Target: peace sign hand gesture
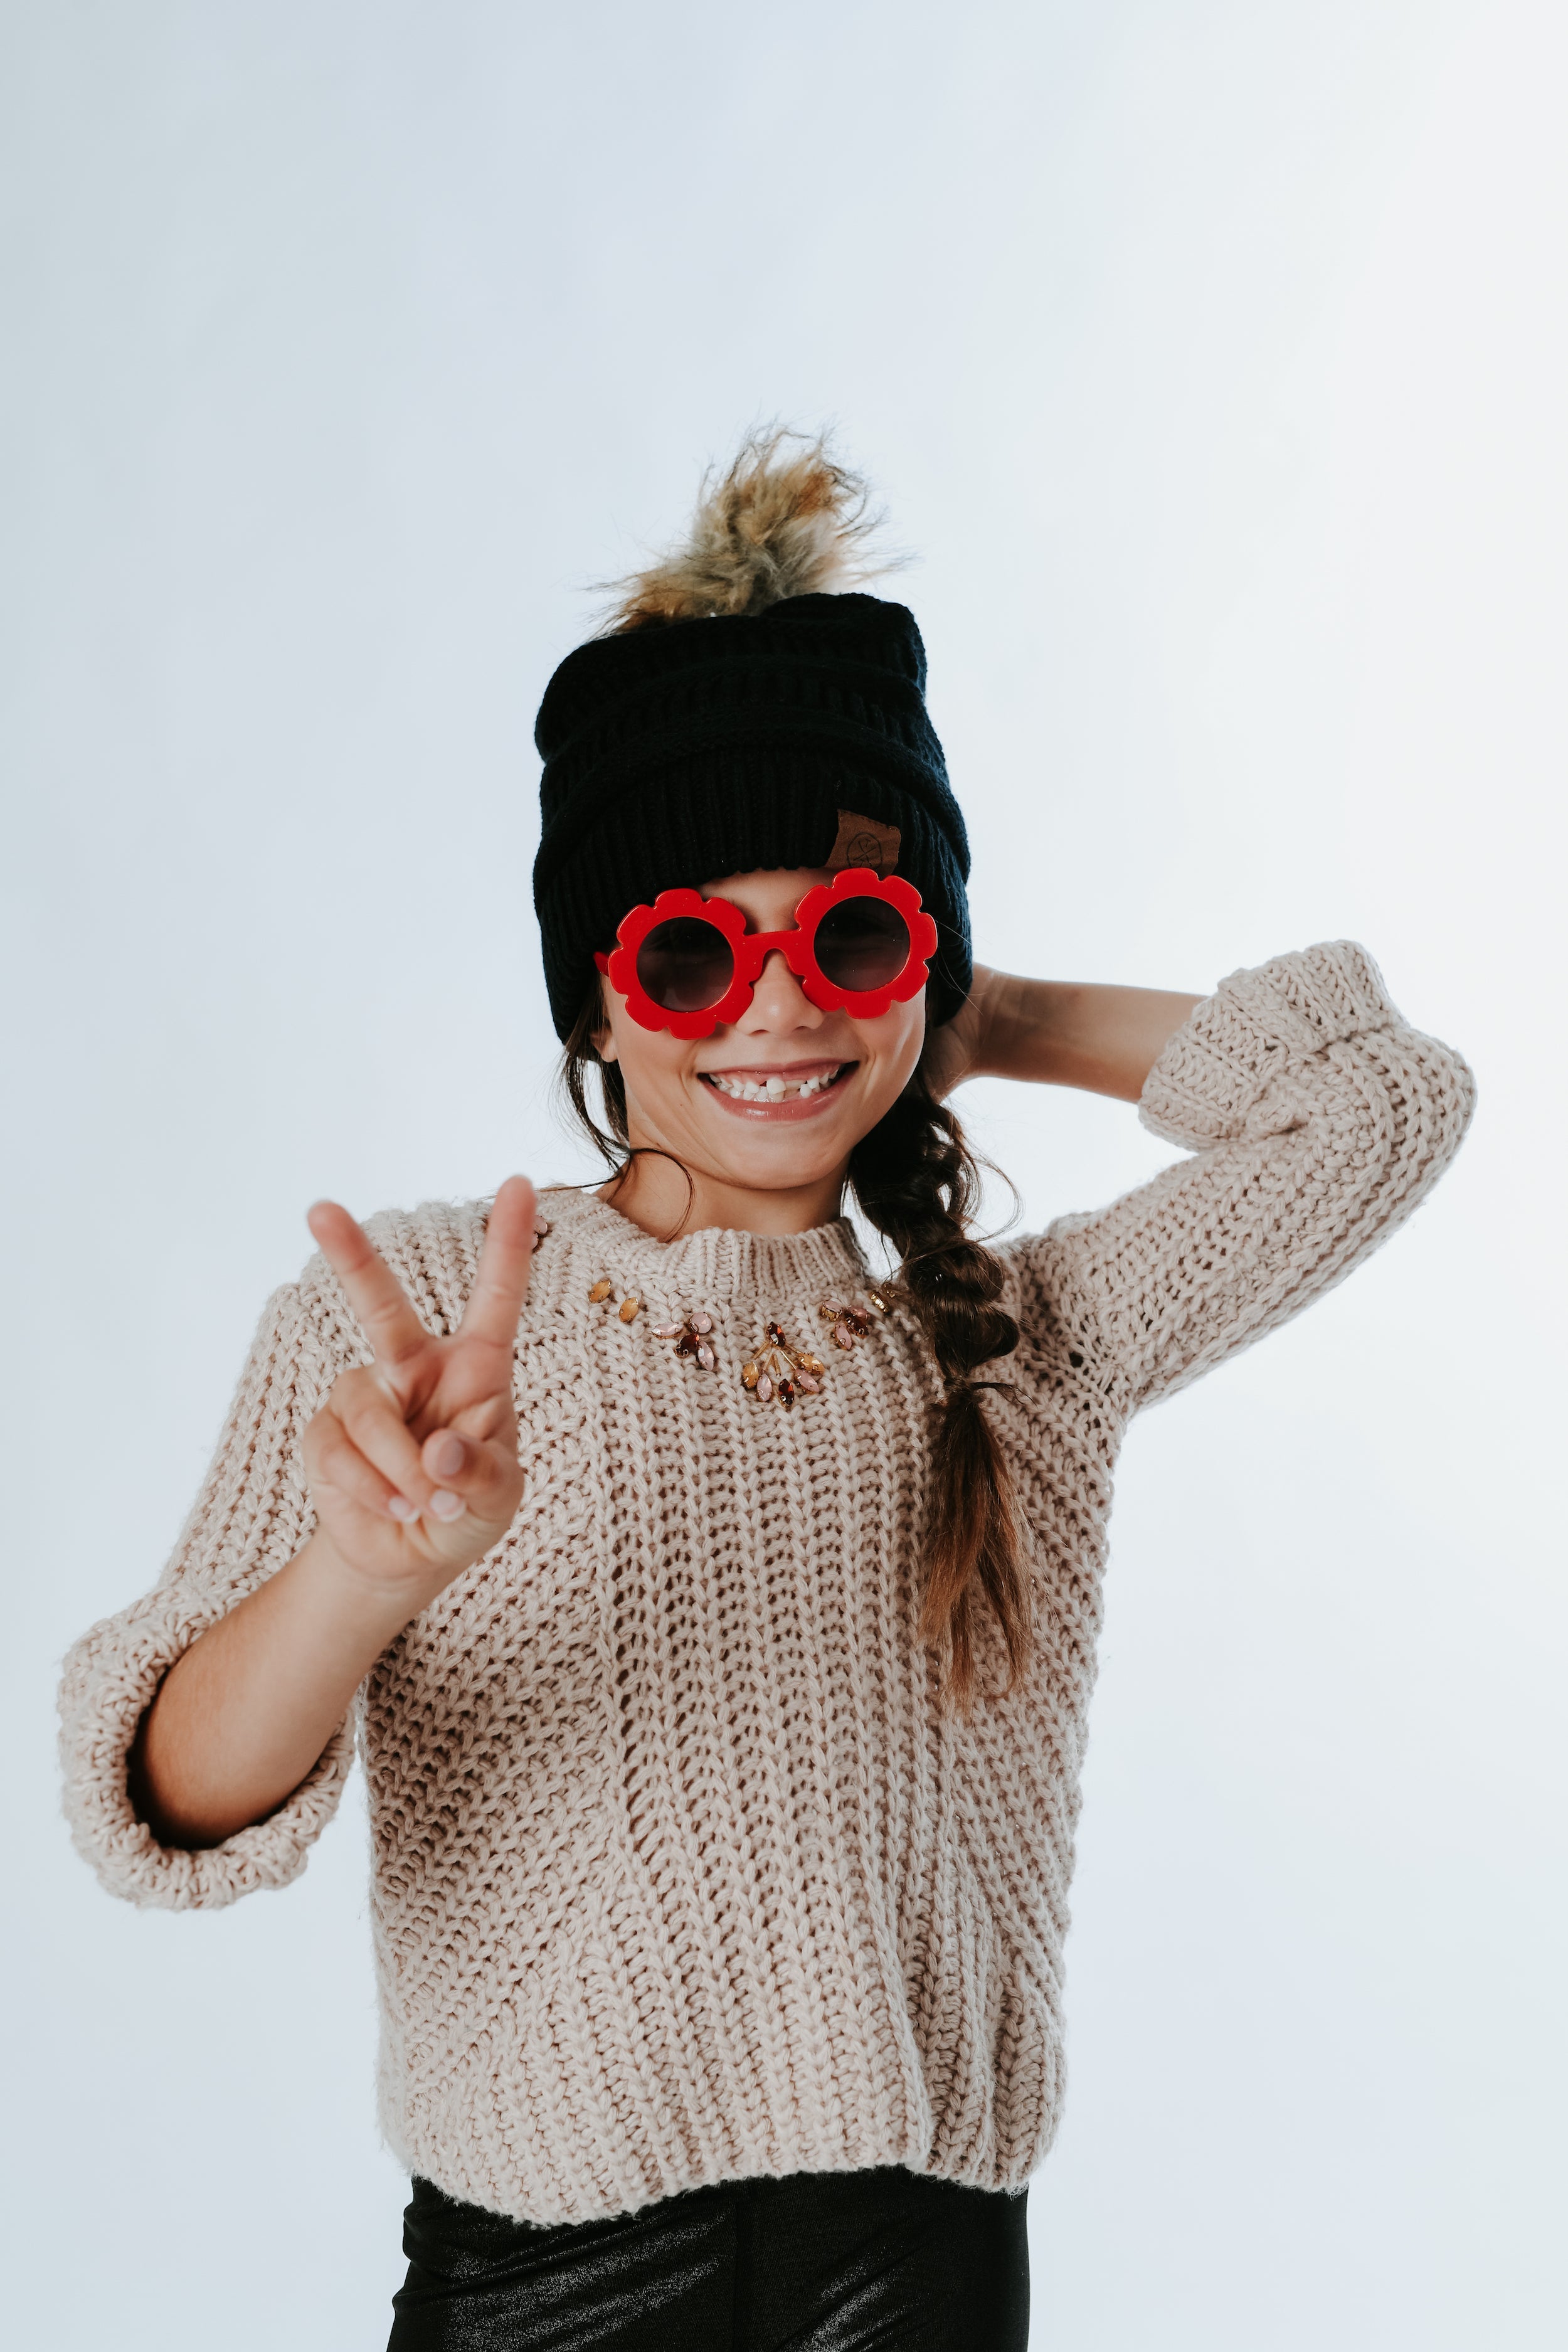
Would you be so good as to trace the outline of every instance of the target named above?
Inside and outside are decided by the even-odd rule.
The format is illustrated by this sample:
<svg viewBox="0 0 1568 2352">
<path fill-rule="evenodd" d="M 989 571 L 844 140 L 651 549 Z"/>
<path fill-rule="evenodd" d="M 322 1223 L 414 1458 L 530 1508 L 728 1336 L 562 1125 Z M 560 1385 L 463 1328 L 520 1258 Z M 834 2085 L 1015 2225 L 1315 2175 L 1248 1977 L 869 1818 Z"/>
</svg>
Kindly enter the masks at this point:
<svg viewBox="0 0 1568 2352">
<path fill-rule="evenodd" d="M 318 1202 L 308 1214 L 310 1229 L 338 1277 L 374 1353 L 374 1364 L 342 1374 L 304 1434 L 305 1463 L 321 1530 L 345 1566 L 372 1591 L 416 1613 L 507 1533 L 522 1494 L 511 1380 L 516 1333 L 528 1286 L 536 1202 L 528 1180 L 513 1176 L 501 1184 L 493 1203 L 471 1297 L 457 1333 L 441 1339 L 427 1332 L 396 1278 L 347 1210 L 331 1202 Z"/>
</svg>

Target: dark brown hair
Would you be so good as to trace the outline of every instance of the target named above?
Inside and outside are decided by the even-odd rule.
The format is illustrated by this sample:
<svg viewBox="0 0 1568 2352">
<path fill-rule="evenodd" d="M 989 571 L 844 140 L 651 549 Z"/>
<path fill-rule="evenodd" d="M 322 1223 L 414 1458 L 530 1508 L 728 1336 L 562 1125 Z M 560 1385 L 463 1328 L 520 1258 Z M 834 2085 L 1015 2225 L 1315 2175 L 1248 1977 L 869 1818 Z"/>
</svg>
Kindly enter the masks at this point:
<svg viewBox="0 0 1568 2352">
<path fill-rule="evenodd" d="M 1019 1682 L 1033 1651 L 1028 1592 L 1021 1564 L 1016 1504 L 1009 1465 L 985 1412 L 975 1371 L 1015 1349 L 1019 1337 L 1016 1320 L 996 1304 L 1005 1280 L 1000 1261 L 968 1230 L 979 1192 L 979 1171 L 958 1121 L 917 1072 L 882 1119 L 862 1138 L 851 1156 L 847 1178 L 863 1213 L 900 1257 L 898 1281 L 920 1321 L 947 1388 L 934 1434 L 921 1635 L 941 1661 L 944 1693 L 964 1713 L 976 1696 L 976 1606 L 989 1604 L 1008 1657 L 1008 1690 Z M 621 1070 L 601 1060 L 594 1041 L 604 1015 L 596 987 L 588 996 L 564 1045 L 559 1087 L 577 1121 L 616 1170 L 626 1167 L 631 1153 Z M 598 1071 L 604 1125 L 587 1098 L 589 1070 Z"/>
</svg>

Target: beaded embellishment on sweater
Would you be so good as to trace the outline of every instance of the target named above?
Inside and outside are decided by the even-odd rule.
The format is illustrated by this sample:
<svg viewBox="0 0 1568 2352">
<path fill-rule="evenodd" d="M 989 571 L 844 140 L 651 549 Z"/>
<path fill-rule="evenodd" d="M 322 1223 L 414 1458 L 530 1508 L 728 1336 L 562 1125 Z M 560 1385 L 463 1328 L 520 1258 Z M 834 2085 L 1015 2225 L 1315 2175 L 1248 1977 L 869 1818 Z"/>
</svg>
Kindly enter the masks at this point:
<svg viewBox="0 0 1568 2352">
<path fill-rule="evenodd" d="M 819 1390 L 826 1364 L 808 1351 L 791 1349 L 780 1323 L 769 1321 L 764 1342 L 744 1364 L 741 1376 L 744 1385 L 761 1403 L 769 1403 L 776 1397 L 787 1409 L 792 1408 L 797 1393 L 812 1393 Z"/>
<path fill-rule="evenodd" d="M 818 1392 L 827 1368 L 824 1360 L 807 1349 L 792 1348 L 780 1323 L 769 1321 L 765 1339 L 742 1369 L 742 1382 L 760 1402 L 771 1402 L 775 1397 L 789 1410 L 798 1395 Z M 822 1320 L 830 1325 L 833 1340 L 840 1349 L 852 1349 L 871 1328 L 871 1315 L 886 1316 L 889 1308 L 884 1295 L 873 1290 L 867 1295 L 870 1312 L 835 1298 L 821 1301 L 817 1311 Z"/>
<path fill-rule="evenodd" d="M 713 1330 L 713 1318 L 704 1310 L 699 1309 L 688 1317 L 684 1323 L 650 1327 L 657 1338 L 675 1339 L 677 1356 L 691 1358 L 704 1370 L 714 1370 L 716 1358 L 710 1337 Z"/>
<path fill-rule="evenodd" d="M 656 1338 L 674 1340 L 676 1356 L 692 1359 L 703 1370 L 714 1370 L 717 1359 L 712 1342 L 713 1317 L 704 1309 L 696 1309 L 681 1322 L 649 1327 Z M 587 1295 L 592 1305 L 616 1304 L 616 1285 L 610 1277 L 600 1277 L 591 1286 Z M 629 1324 L 637 1318 L 645 1301 L 639 1294 L 632 1291 L 618 1302 L 617 1312 L 620 1321 Z"/>
<path fill-rule="evenodd" d="M 832 1298 L 821 1302 L 818 1309 L 819 1317 L 832 1327 L 831 1336 L 835 1343 L 843 1349 L 851 1349 L 871 1328 L 871 1317 L 863 1309 Z M 889 1311 L 888 1301 L 881 1293 L 874 1290 L 868 1294 L 868 1306 L 875 1315 L 885 1318 Z"/>
<path fill-rule="evenodd" d="M 827 1370 L 825 1360 L 807 1349 L 792 1347 L 780 1322 L 769 1320 L 763 1342 L 743 1363 L 741 1375 L 744 1387 L 763 1404 L 777 1400 L 790 1410 L 798 1396 L 819 1392 Z M 688 1314 L 683 1321 L 649 1326 L 654 1337 L 675 1342 L 674 1353 L 710 1371 L 717 1365 L 714 1318 L 707 1309 L 698 1308 Z M 890 1310 L 885 1289 L 868 1291 L 867 1307 L 861 1307 L 835 1297 L 821 1301 L 817 1314 L 830 1328 L 835 1345 L 851 1350 L 870 1330 L 872 1315 L 885 1317 Z M 617 1301 L 615 1280 L 602 1276 L 588 1289 L 591 1305 L 615 1305 L 620 1320 L 628 1324 L 636 1319 L 646 1301 L 635 1291 Z"/>
<path fill-rule="evenodd" d="M 615 1303 L 615 1286 L 611 1278 L 602 1277 L 593 1285 L 588 1294 L 590 1302 L 595 1304 Z M 641 1308 L 643 1302 L 639 1294 L 632 1292 L 620 1300 L 617 1309 L 619 1319 L 628 1324 L 635 1320 Z"/>
</svg>

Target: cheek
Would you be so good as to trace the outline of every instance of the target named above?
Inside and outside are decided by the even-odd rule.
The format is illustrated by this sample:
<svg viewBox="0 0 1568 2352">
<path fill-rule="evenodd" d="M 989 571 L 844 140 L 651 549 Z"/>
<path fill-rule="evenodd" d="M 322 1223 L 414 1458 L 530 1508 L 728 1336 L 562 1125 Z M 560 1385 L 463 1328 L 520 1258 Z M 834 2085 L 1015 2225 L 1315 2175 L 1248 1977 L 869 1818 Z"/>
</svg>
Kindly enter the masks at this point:
<svg viewBox="0 0 1568 2352">
<path fill-rule="evenodd" d="M 678 1096 L 682 1088 L 689 1049 L 667 1033 L 647 1031 L 624 1014 L 612 1013 L 609 1027 L 614 1054 L 629 1100 L 653 1113 L 662 1100 Z"/>
<path fill-rule="evenodd" d="M 883 1106 L 897 1097 L 914 1070 L 923 1046 L 925 1033 L 924 993 L 909 1004 L 893 1006 L 882 1018 L 856 1024 L 863 1057 L 872 1064 L 874 1094 Z"/>
</svg>

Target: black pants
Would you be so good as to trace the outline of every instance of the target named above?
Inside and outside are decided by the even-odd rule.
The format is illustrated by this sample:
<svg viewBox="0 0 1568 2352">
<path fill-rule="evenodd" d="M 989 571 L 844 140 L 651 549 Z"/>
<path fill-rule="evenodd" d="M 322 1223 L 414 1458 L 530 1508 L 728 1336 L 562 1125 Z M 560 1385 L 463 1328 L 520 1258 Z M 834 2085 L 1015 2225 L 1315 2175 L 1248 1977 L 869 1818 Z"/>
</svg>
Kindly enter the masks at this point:
<svg viewBox="0 0 1568 2352">
<path fill-rule="evenodd" d="M 752 2180 L 685 2192 L 632 2214 L 575 2225 L 541 2227 L 496 2216 L 416 2179 L 405 2215 L 406 2282 L 396 2296 L 388 2352 L 1026 2352 L 1028 2326 L 1026 2196 L 972 2189 L 893 2168 Z"/>
</svg>

